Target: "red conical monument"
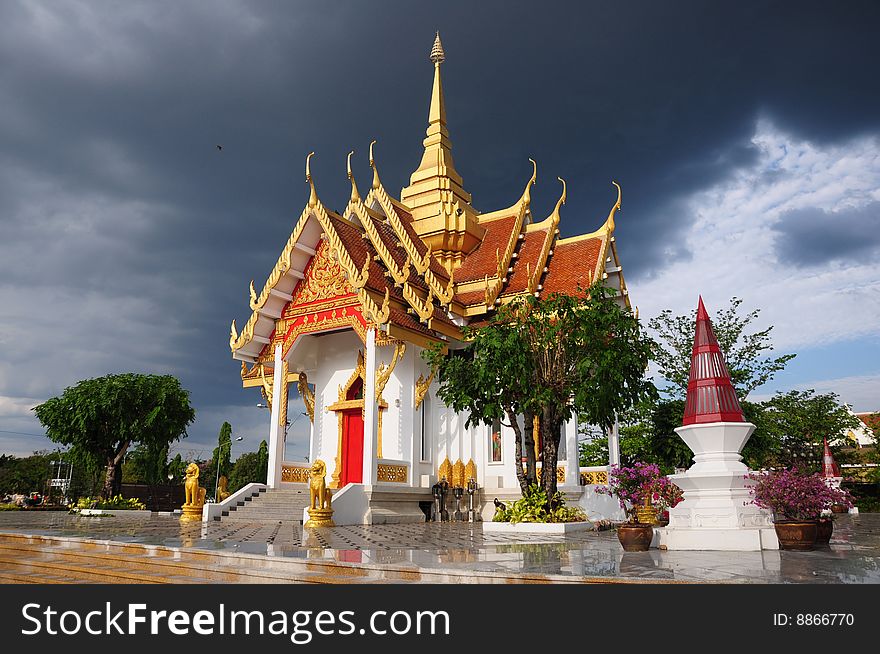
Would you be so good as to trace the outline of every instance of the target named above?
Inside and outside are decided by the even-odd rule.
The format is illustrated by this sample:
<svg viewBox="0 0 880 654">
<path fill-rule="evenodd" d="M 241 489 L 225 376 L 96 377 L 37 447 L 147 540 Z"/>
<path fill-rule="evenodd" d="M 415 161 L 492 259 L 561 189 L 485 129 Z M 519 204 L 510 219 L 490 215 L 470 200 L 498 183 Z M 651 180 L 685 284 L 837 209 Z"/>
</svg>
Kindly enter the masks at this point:
<svg viewBox="0 0 880 654">
<path fill-rule="evenodd" d="M 841 469 L 834 459 L 827 441 L 827 436 L 824 440 L 823 467 L 823 477 L 828 479 L 842 478 Z"/>
<path fill-rule="evenodd" d="M 688 384 L 685 410 L 682 425 L 686 425 L 724 422 L 745 422 L 724 358 L 712 329 L 710 320 L 700 295 L 696 319 L 696 329 Z"/>
</svg>

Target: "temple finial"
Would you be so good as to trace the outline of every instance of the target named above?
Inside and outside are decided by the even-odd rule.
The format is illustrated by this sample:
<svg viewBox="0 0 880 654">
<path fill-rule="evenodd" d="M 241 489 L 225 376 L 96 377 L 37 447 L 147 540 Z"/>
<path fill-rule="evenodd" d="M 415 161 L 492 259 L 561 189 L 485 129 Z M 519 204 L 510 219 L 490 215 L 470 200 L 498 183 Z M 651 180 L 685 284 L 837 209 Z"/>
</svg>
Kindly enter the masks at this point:
<svg viewBox="0 0 880 654">
<path fill-rule="evenodd" d="M 375 164 L 374 156 L 373 151 L 373 145 L 377 142 L 375 139 L 371 141 L 369 148 L 369 161 L 370 165 L 373 170 L 373 182 L 372 187 L 377 190 L 381 184 L 377 168 Z"/>
<path fill-rule="evenodd" d="M 355 151 L 353 150 L 348 153 L 347 158 L 347 176 L 351 183 L 352 188 L 350 202 L 355 203 L 360 202 L 360 196 L 357 187 L 356 182 L 353 175 L 351 167 L 351 158 Z"/>
<path fill-rule="evenodd" d="M 439 31 L 437 31 L 434 43 L 433 44 L 429 59 L 436 65 L 445 62 L 445 54 L 440 40 Z"/>
<path fill-rule="evenodd" d="M 305 169 L 306 181 L 310 186 L 309 206 L 315 206 L 317 203 L 317 197 L 315 188 L 310 171 L 310 158 L 315 154 L 314 150 L 307 155 Z"/>
</svg>

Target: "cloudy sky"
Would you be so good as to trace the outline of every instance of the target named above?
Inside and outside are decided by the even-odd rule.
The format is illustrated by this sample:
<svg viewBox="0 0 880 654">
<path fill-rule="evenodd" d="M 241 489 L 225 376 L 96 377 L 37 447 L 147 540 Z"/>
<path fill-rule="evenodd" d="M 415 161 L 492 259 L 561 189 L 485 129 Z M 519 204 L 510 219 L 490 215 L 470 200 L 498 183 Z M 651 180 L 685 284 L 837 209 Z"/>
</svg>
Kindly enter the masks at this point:
<svg viewBox="0 0 880 654">
<path fill-rule="evenodd" d="M 339 211 L 348 199 L 344 154 L 355 148 L 355 176 L 368 180 L 367 146 L 373 138 L 385 187 L 399 190 L 419 163 L 432 77 L 428 54 L 438 28 L 448 57 L 442 71 L 455 160 L 478 210 L 490 211 L 515 202 L 531 172 L 528 156 L 539 161 L 533 211 L 549 214 L 558 194 L 557 174 L 567 179 L 569 200 L 561 222 L 563 237 L 597 229 L 615 198 L 612 178 L 624 187 L 616 239 L 632 298 L 645 318 L 667 308 L 687 313 L 701 292 L 711 312 L 739 295 L 747 309 L 760 308 L 779 351 L 799 355 L 761 395 L 797 387 L 836 392 L 858 410 L 880 410 L 880 86 L 876 83 L 880 13 L 875 2 L 396 2 L 0 1 L 0 452 L 23 454 L 50 446 L 30 408 L 84 378 L 125 371 L 175 373 L 191 392 L 198 418 L 177 452 L 207 454 L 224 419 L 243 437 L 232 454 L 254 449 L 268 433 L 268 413 L 256 407 L 258 393 L 240 388 L 239 366 L 228 354 L 228 324 L 248 318 L 248 281 L 264 282 L 308 197 L 303 178 L 304 156 L 314 149 L 313 172 L 323 202 Z M 288 456 L 305 456 L 304 420 L 294 408 Z"/>
</svg>

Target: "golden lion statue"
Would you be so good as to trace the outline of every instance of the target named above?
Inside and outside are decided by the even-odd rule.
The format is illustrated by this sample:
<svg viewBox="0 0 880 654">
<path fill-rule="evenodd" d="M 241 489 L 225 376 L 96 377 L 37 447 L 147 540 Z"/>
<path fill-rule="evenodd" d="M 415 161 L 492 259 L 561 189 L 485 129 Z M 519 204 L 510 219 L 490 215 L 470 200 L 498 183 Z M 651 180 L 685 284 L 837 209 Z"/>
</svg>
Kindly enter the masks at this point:
<svg viewBox="0 0 880 654">
<path fill-rule="evenodd" d="M 206 489 L 199 486 L 198 482 L 199 472 L 199 468 L 197 464 L 193 462 L 188 465 L 186 469 L 185 492 L 185 505 L 196 506 L 200 506 L 204 505 L 206 493 Z"/>
<path fill-rule="evenodd" d="M 227 489 L 228 483 L 227 477 L 224 475 L 219 477 L 218 482 L 217 498 L 217 502 L 221 502 L 227 499 L 231 494 Z"/>
<path fill-rule="evenodd" d="M 309 489 L 310 495 L 309 508 L 314 509 L 331 509 L 331 492 L 326 486 L 325 480 L 326 466 L 324 462 L 319 459 L 312 464 L 309 482 Z"/>
</svg>

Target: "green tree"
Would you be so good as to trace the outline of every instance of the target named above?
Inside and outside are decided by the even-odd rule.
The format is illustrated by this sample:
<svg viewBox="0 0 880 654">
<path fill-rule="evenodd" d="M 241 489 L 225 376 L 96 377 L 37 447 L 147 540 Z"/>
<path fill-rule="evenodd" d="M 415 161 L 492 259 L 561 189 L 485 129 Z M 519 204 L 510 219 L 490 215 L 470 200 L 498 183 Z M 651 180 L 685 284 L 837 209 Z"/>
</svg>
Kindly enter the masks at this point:
<svg viewBox="0 0 880 654">
<path fill-rule="evenodd" d="M 846 430 L 857 428 L 860 422 L 840 401 L 835 393 L 818 394 L 811 389 L 802 391 L 795 390 L 784 393 L 778 393 L 770 400 L 764 403 L 764 412 L 760 419 L 762 429 L 776 442 L 777 446 L 773 462 L 778 466 L 787 467 L 796 466 L 814 472 L 822 469 L 823 441 L 826 437 L 833 454 L 838 457 L 842 446 L 835 443 Z"/>
<path fill-rule="evenodd" d="M 46 493 L 47 482 L 51 475 L 50 462 L 59 458 L 59 454 L 46 451 L 38 451 L 27 457 L 17 457 L 9 455 L 0 455 L 0 494 L 29 494 L 33 492 Z"/>
<path fill-rule="evenodd" d="M 425 357 L 438 373 L 441 400 L 456 411 L 469 411 L 468 424 L 480 422 L 490 424 L 496 419 L 507 418 L 515 433 L 517 477 L 524 492 L 526 480 L 521 461 L 521 435 L 517 426 L 517 413 L 530 412 L 540 416 L 542 485 L 549 499 L 556 494 L 556 471 L 562 423 L 577 413 L 584 415 L 591 424 L 610 430 L 616 415 L 655 392 L 653 385 L 643 377 L 651 350 L 650 341 L 642 333 L 637 319 L 610 297 L 612 290 L 597 284 L 589 288 L 584 298 L 556 294 L 541 300 L 529 296 L 502 306 L 488 325 L 464 331 L 469 342 L 463 353 L 446 356 L 437 348 L 426 350 Z"/>
<path fill-rule="evenodd" d="M 171 478 L 170 483 L 174 484 L 178 483 L 182 483 L 185 477 L 185 472 L 188 462 L 183 460 L 179 452 L 168 464 L 168 474 L 171 474 Z"/>
<path fill-rule="evenodd" d="M 268 455 L 268 445 L 264 439 L 257 452 L 244 453 L 236 460 L 229 478 L 229 484 L 228 489 L 232 494 L 249 483 L 266 483 L 267 477 Z"/>
<path fill-rule="evenodd" d="M 96 466 L 100 461 L 105 470 L 102 494 L 105 498 L 118 494 L 121 481 L 120 466 L 127 451 L 134 442 L 147 446 L 161 448 L 186 435 L 186 427 L 193 422 L 195 415 L 189 401 L 189 395 L 175 377 L 126 373 L 81 381 L 77 385 L 67 388 L 60 397 L 51 398 L 33 409 L 51 441 L 73 446 L 79 458 L 89 460 Z"/>
<path fill-rule="evenodd" d="M 761 310 L 757 309 L 743 316 L 738 314 L 742 302 L 740 298 L 732 297 L 728 308 L 719 310 L 712 320 L 712 327 L 722 352 L 739 399 L 744 401 L 751 391 L 772 379 L 796 354 L 790 354 L 774 357 L 768 355 L 773 349 L 770 336 L 773 326 L 747 334 L 750 325 L 758 316 Z M 675 399 L 684 399 L 687 388 L 694 337 L 696 310 L 692 310 L 689 314 L 676 316 L 668 309 L 649 321 L 648 325 L 658 336 L 652 358 L 657 364 L 663 376 L 671 385 L 661 389 Z"/>
</svg>

